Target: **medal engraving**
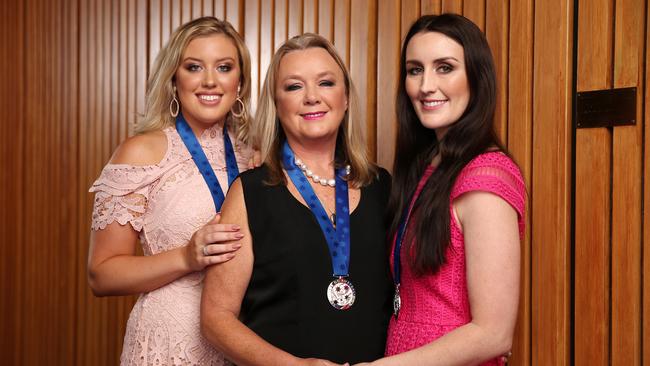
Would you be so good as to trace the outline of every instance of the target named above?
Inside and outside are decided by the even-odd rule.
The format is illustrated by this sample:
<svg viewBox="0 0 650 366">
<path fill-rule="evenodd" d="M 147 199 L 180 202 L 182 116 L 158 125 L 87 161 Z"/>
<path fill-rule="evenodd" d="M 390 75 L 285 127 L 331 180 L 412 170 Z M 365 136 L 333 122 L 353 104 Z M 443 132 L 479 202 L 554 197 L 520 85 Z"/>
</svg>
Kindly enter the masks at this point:
<svg viewBox="0 0 650 366">
<path fill-rule="evenodd" d="M 340 277 L 332 281 L 329 285 L 327 289 L 327 297 L 330 303 L 335 309 L 340 310 L 347 310 L 353 305 L 356 298 L 356 293 L 354 288 L 350 281 L 344 278 Z"/>
</svg>

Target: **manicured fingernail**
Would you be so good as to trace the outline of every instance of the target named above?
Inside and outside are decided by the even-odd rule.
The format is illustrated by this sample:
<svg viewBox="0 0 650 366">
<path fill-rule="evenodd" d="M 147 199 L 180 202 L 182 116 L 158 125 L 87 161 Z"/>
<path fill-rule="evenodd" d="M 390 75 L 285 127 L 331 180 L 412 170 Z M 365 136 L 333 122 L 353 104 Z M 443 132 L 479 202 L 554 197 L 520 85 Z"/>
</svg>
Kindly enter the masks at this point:
<svg viewBox="0 0 650 366">
<path fill-rule="evenodd" d="M 240 226 L 236 225 L 233 225 L 232 228 L 234 230 L 240 230 Z"/>
<path fill-rule="evenodd" d="M 243 238 L 244 236 L 245 235 L 241 233 L 237 233 L 234 235 L 238 238 Z"/>
</svg>

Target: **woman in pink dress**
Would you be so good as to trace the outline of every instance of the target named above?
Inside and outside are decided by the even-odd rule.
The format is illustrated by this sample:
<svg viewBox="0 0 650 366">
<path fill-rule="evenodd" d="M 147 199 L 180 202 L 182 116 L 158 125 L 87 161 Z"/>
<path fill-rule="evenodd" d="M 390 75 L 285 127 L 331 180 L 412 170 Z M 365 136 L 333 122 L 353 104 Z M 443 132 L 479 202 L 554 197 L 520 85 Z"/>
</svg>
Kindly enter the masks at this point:
<svg viewBox="0 0 650 366">
<path fill-rule="evenodd" d="M 375 365 L 495 365 L 504 363 L 502 356 L 510 351 L 517 314 L 520 258 L 520 241 L 524 228 L 525 187 L 519 170 L 494 133 L 496 94 L 495 70 L 489 46 L 482 32 L 470 20 L 458 15 L 422 16 L 408 31 L 402 48 L 397 108 L 399 129 L 390 206 L 394 218 L 389 232 L 392 239 L 391 264 L 395 282 L 394 315 L 390 322 L 385 358 L 375 361 Z"/>
<path fill-rule="evenodd" d="M 184 24 L 173 33 L 167 45 L 161 49 L 149 76 L 145 119 L 137 127 L 137 134 L 120 145 L 90 190 L 95 193 L 88 270 L 88 282 L 96 296 L 141 294 L 129 317 L 121 359 L 121 365 L 224 365 L 224 358 L 205 341 L 200 332 L 200 301 L 205 267 L 228 261 L 236 255 L 238 244 L 221 244 L 227 240 L 240 239 L 242 235 L 236 226 L 219 224 L 218 213 L 229 185 L 240 171 L 247 168 L 253 151 L 246 145 L 248 116 L 246 107 L 250 98 L 250 58 L 244 42 L 229 23 L 209 16 Z M 144 256 L 135 255 L 138 242 L 142 245 Z"/>
</svg>

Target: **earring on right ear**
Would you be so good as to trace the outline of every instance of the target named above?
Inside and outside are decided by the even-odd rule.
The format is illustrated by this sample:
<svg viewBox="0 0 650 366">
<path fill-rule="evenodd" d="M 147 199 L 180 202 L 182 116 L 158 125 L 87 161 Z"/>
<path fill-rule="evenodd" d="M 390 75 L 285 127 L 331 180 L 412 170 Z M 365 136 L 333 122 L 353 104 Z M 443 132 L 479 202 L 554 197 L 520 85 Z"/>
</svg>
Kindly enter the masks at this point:
<svg viewBox="0 0 650 366">
<path fill-rule="evenodd" d="M 170 103 L 170 112 L 171 116 L 175 118 L 178 116 L 180 109 L 180 105 L 178 100 L 176 97 L 176 88 L 174 84 L 173 87 L 173 98 Z"/>
<path fill-rule="evenodd" d="M 240 96 L 241 87 L 241 83 L 240 85 L 238 85 L 237 93 L 237 97 L 235 101 L 235 103 L 231 109 L 231 114 L 236 118 L 241 120 L 246 114 L 246 107 L 243 101 Z M 239 111 L 233 110 L 233 108 L 238 104 L 239 106 Z"/>
</svg>

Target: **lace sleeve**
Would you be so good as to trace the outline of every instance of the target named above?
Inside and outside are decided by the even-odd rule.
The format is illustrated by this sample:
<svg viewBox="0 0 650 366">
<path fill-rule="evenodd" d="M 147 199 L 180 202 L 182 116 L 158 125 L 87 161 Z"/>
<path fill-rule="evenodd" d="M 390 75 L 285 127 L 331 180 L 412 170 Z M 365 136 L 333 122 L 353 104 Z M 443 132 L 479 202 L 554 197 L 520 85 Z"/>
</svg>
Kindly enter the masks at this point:
<svg viewBox="0 0 650 366">
<path fill-rule="evenodd" d="M 112 165 L 110 164 L 105 167 L 100 176 L 94 183 L 89 191 L 95 193 L 92 221 L 92 230 L 102 230 L 115 221 L 124 226 L 127 222 L 137 231 L 141 231 L 143 226 L 143 219 L 147 209 L 148 196 L 152 182 L 156 180 L 158 167 L 148 166 Z"/>
<path fill-rule="evenodd" d="M 503 154 L 495 152 L 480 155 L 469 163 L 460 173 L 452 190 L 451 197 L 452 201 L 463 194 L 472 191 L 483 191 L 492 193 L 500 197 L 510 204 L 518 213 L 520 234 L 523 234 L 524 226 L 526 191 L 523 178 L 518 167 L 510 158 Z"/>
</svg>

